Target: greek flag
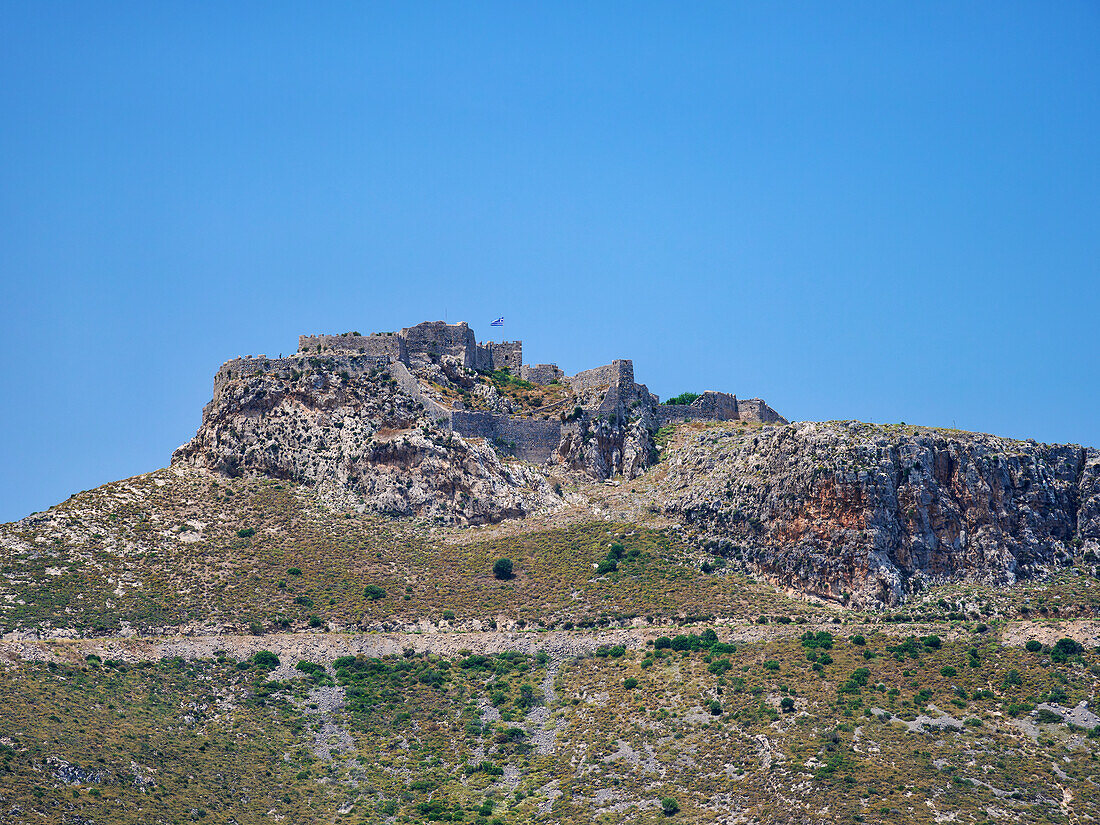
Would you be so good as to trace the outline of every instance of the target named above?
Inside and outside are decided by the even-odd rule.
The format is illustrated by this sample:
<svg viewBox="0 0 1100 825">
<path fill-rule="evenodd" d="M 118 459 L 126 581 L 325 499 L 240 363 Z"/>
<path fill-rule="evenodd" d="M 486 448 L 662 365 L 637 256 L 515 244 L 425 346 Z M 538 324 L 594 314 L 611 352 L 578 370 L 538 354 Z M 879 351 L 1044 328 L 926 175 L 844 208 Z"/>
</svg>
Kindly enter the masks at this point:
<svg viewBox="0 0 1100 825">
<path fill-rule="evenodd" d="M 491 326 L 503 326 L 504 320 L 503 316 L 491 322 Z"/>
</svg>

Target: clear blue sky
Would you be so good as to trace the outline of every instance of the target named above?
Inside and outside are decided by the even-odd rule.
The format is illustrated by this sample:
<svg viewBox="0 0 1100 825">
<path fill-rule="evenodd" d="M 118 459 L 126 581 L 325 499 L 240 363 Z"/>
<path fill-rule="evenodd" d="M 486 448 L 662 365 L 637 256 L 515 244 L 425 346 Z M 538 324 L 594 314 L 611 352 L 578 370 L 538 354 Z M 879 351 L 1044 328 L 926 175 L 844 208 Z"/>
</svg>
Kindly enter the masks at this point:
<svg viewBox="0 0 1100 825">
<path fill-rule="evenodd" d="M 425 319 L 468 320 L 484 340 L 492 317 L 506 316 L 505 336 L 523 338 L 528 362 L 556 361 L 568 372 L 631 356 L 639 379 L 662 396 L 710 388 L 763 397 L 789 418 L 903 421 L 1100 446 L 1100 6 L 1093 2 L 881 3 L 861 3 L 0 3 L 0 520 L 12 519 L 102 483 L 167 465 L 171 451 L 194 434 L 218 364 L 238 354 L 290 352 L 300 332 L 391 330 Z"/>
</svg>

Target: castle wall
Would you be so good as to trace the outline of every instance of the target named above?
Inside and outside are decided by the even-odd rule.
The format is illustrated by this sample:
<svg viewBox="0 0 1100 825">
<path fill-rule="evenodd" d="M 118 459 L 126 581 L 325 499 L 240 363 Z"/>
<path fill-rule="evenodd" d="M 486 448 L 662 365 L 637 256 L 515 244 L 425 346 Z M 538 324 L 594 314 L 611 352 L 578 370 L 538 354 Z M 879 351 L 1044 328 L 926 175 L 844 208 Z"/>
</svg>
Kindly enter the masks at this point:
<svg viewBox="0 0 1100 825">
<path fill-rule="evenodd" d="M 785 424 L 789 422 L 761 399 L 757 399 L 738 400 L 738 406 L 741 420 L 754 422 L 775 423 Z"/>
<path fill-rule="evenodd" d="M 323 352 L 319 353 L 300 353 L 284 358 L 269 358 L 265 356 L 243 357 L 229 360 L 220 367 L 214 378 L 213 399 L 218 400 L 225 385 L 231 380 L 267 374 L 282 380 L 290 380 L 309 372 L 346 372 L 349 377 L 359 377 L 375 369 L 389 366 L 391 361 L 368 353 L 350 352 Z"/>
<path fill-rule="evenodd" d="M 740 416 L 740 403 L 734 395 L 712 391 L 706 391 L 690 405 L 674 405 L 662 404 L 657 407 L 658 420 L 662 426 L 671 421 L 694 420 L 738 420 Z"/>
<path fill-rule="evenodd" d="M 523 460 L 539 464 L 545 463 L 556 449 L 560 441 L 562 423 L 557 420 L 551 420 L 516 418 L 503 414 L 485 412 L 456 410 L 451 415 L 452 430 L 463 437 L 479 437 L 495 443 L 505 452 Z"/>
<path fill-rule="evenodd" d="M 575 393 L 585 389 L 608 387 L 615 385 L 632 386 L 634 382 L 633 363 L 628 359 L 616 359 L 611 364 L 580 372 L 567 379 Z"/>
<path fill-rule="evenodd" d="M 407 360 L 405 341 L 398 334 L 382 333 L 365 336 L 346 333 L 341 335 L 300 336 L 298 351 L 303 354 L 337 352 L 358 353 L 370 356 L 381 363 L 398 360 Z"/>
<path fill-rule="evenodd" d="M 486 342 L 477 344 L 474 368 L 485 371 L 507 369 L 516 377 L 520 377 L 523 368 L 522 355 L 522 341 L 506 341 L 504 342 Z"/>
<path fill-rule="evenodd" d="M 465 367 L 475 368 L 477 360 L 477 347 L 475 335 L 466 323 L 448 324 L 443 321 L 421 323 L 412 327 L 402 329 L 399 334 L 404 340 L 409 360 L 419 357 L 438 363 L 443 355 L 452 355 L 459 359 Z"/>
<path fill-rule="evenodd" d="M 556 364 L 539 364 L 537 365 L 523 365 L 520 377 L 524 380 L 534 384 L 545 385 L 564 379 L 564 373 Z"/>
<path fill-rule="evenodd" d="M 475 370 L 484 371 L 490 371 L 493 369 L 492 364 L 492 347 L 491 343 L 476 343 L 474 362 L 473 366 Z"/>
<path fill-rule="evenodd" d="M 391 375 L 396 381 L 401 390 L 420 402 L 431 419 L 447 429 L 451 428 L 451 421 L 452 411 L 440 404 L 424 393 L 417 378 L 411 373 L 404 363 L 396 362 L 389 365 Z"/>
<path fill-rule="evenodd" d="M 779 423 L 789 423 L 761 399 L 738 399 L 733 395 L 711 391 L 707 391 L 691 405 L 673 405 L 661 404 L 656 407 L 658 421 L 661 427 L 676 421 L 697 420 L 738 420 L 750 422 Z"/>
</svg>

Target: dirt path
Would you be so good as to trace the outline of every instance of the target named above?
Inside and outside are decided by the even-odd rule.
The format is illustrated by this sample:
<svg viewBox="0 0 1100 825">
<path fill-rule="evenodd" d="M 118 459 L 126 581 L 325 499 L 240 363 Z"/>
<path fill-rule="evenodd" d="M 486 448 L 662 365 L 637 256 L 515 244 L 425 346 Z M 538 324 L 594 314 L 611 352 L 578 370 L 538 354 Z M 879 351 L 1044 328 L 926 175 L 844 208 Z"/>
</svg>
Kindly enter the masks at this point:
<svg viewBox="0 0 1100 825">
<path fill-rule="evenodd" d="M 698 631 L 702 628 L 656 627 L 640 629 L 611 629 L 603 631 L 520 631 L 408 633 L 323 633 L 309 632 L 270 634 L 261 636 L 239 635 L 75 638 L 39 639 L 12 633 L 0 639 L 0 661 L 41 660 L 80 661 L 90 654 L 127 661 L 155 660 L 166 657 L 212 658 L 221 653 L 237 659 L 245 659 L 259 650 L 270 650 L 286 661 L 305 660 L 328 664 L 340 656 L 361 654 L 372 657 L 401 654 L 406 650 L 454 658 L 466 651 L 488 654 L 514 650 L 530 654 L 543 650 L 556 660 L 592 654 L 600 646 L 620 645 L 637 650 L 659 636 Z M 868 635 L 879 632 L 898 637 L 935 633 L 945 640 L 977 638 L 972 634 L 932 625 L 810 625 L 762 626 L 747 624 L 715 627 L 721 640 L 729 642 L 750 642 L 796 636 L 808 630 L 826 630 L 841 638 L 858 633 Z M 982 638 L 999 639 L 1004 645 L 1021 646 L 1032 638 L 1048 644 L 1068 636 L 1091 648 L 1100 643 L 1100 621 L 1070 621 L 1066 622 L 1012 622 Z"/>
</svg>

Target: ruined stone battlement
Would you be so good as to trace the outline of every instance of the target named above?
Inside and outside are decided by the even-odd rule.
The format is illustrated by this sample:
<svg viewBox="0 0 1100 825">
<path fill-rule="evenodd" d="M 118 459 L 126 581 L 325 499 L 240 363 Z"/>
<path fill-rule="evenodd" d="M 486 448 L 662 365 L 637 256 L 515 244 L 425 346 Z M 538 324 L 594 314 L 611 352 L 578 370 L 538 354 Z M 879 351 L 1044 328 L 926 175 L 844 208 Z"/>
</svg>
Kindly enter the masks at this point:
<svg viewBox="0 0 1100 825">
<path fill-rule="evenodd" d="M 539 364 L 535 365 L 522 365 L 520 377 L 524 380 L 534 384 L 542 385 L 546 385 L 554 383 L 561 383 L 565 377 L 564 372 L 555 364 Z"/>
</svg>

